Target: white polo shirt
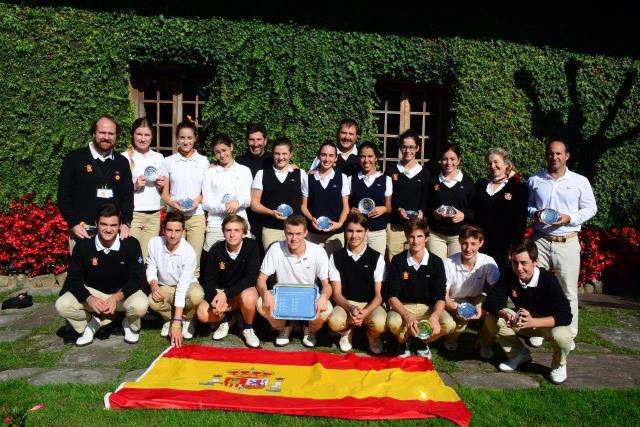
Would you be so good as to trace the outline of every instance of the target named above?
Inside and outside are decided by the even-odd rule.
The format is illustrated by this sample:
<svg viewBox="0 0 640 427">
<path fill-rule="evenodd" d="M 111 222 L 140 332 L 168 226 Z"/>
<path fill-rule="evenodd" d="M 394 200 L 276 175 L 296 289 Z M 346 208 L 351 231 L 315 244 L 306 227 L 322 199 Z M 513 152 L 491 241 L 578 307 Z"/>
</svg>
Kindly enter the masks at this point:
<svg viewBox="0 0 640 427">
<path fill-rule="evenodd" d="M 450 298 L 460 298 L 480 296 L 484 289 L 485 282 L 492 286 L 498 281 L 500 274 L 499 269 L 494 259 L 486 254 L 478 253 L 475 265 L 471 271 L 468 271 L 463 265 L 461 261 L 461 253 L 456 253 L 445 259 L 444 264 L 447 281 L 446 286 L 449 291 Z"/>
<path fill-rule="evenodd" d="M 128 161 L 131 167 L 132 179 L 134 185 L 139 176 L 144 175 L 144 171 L 147 167 L 152 166 L 160 173 L 164 159 L 163 155 L 150 149 L 147 153 L 143 154 L 133 149 L 133 152 L 125 151 L 121 153 Z M 155 186 L 155 182 L 151 182 L 147 180 L 147 184 L 139 190 L 134 192 L 134 211 L 144 211 L 159 210 L 161 207 L 161 195 Z"/>
<path fill-rule="evenodd" d="M 364 182 L 367 187 L 371 187 L 377 178 L 383 174 L 379 171 L 376 171 L 374 174 L 369 176 L 365 175 L 360 171 L 357 175 L 357 178 L 364 181 Z M 387 176 L 385 180 L 385 197 L 391 196 L 393 193 L 393 187 L 391 177 Z M 348 185 L 349 195 L 351 192 L 351 180 L 348 180 Z"/>
<path fill-rule="evenodd" d="M 326 189 L 329 183 L 335 176 L 335 170 L 332 169 L 328 175 L 322 176 L 317 172 L 311 176 L 321 184 L 322 188 Z M 342 182 L 341 195 L 342 197 L 350 195 L 349 188 L 349 180 L 345 174 L 341 174 L 342 176 Z M 309 197 L 309 189 L 308 178 L 303 181 L 301 190 L 304 197 Z"/>
<path fill-rule="evenodd" d="M 328 258 L 325 250 L 317 244 L 305 241 L 305 251 L 302 257 L 298 258 L 289 252 L 286 240 L 276 242 L 269 247 L 261 266 L 260 271 L 264 274 L 268 276 L 276 274 L 278 283 L 307 284 L 315 284 L 322 280 L 328 279 Z"/>
<path fill-rule="evenodd" d="M 400 161 L 396 166 L 399 172 L 403 174 L 408 178 L 410 179 L 414 177 L 422 171 L 423 167 L 418 163 L 411 168 L 409 169 L 405 168 L 401 163 Z"/>
<path fill-rule="evenodd" d="M 289 164 L 288 168 L 282 171 L 273 166 L 272 167 L 275 173 L 276 178 L 283 184 L 286 179 L 288 174 L 294 170 Z M 257 171 L 251 187 L 254 189 L 263 190 L 263 169 Z M 301 179 L 301 190 L 307 183 L 307 175 L 303 169 L 300 169 Z"/>
<path fill-rule="evenodd" d="M 374 282 L 381 282 L 385 280 L 386 271 L 386 267 L 384 259 L 382 255 L 379 255 L 373 275 Z M 332 282 L 340 282 L 342 281 L 340 273 L 335 264 L 333 254 L 332 254 L 329 261 L 329 280 Z M 360 254 L 356 254 L 347 248 L 346 249 L 347 253 L 354 261 L 358 261 L 364 253 L 367 247 L 365 244 L 365 247 Z"/>
<path fill-rule="evenodd" d="M 528 205 L 529 216 L 533 218 L 537 211 L 547 208 L 551 208 L 560 213 L 570 215 L 570 223 L 562 226 L 551 226 L 535 222 L 534 229 L 544 234 L 560 236 L 579 231 L 582 224 L 594 216 L 597 212 L 597 207 L 592 188 L 587 178 L 579 174 L 572 172 L 567 168 L 565 174 L 556 180 L 551 177 L 546 169 L 530 177 L 528 181 L 529 194 Z"/>
<path fill-rule="evenodd" d="M 161 175 L 170 177 L 170 195 L 173 200 L 179 200 L 187 198 L 193 199 L 197 197 L 201 194 L 205 171 L 209 168 L 210 162 L 206 157 L 195 151 L 191 157 L 184 157 L 178 152 L 164 159 L 161 172 Z M 204 211 L 200 203 L 197 208 L 185 212 L 185 215 L 203 215 Z M 168 211 L 172 211 L 172 207 L 168 207 Z"/>
<path fill-rule="evenodd" d="M 226 207 L 222 200 L 225 195 L 229 194 L 235 198 L 239 204 L 236 214 L 247 220 L 246 208 L 250 207 L 251 199 L 251 189 L 253 178 L 250 169 L 234 161 L 232 165 L 227 168 L 217 165 L 206 170 L 202 187 L 203 201 L 202 205 L 204 210 L 208 211 L 208 217 L 207 224 L 209 229 L 214 228 L 221 228 L 224 219 L 226 215 L 225 211 Z"/>
<path fill-rule="evenodd" d="M 166 248 L 166 236 L 156 236 L 151 239 L 148 244 L 148 252 L 146 274 L 147 281 L 157 280 L 159 285 L 176 286 L 174 305 L 176 307 L 184 307 L 186 294 L 190 284 L 196 282 L 195 272 L 196 264 L 196 255 L 194 249 L 183 237 L 176 248 L 172 253 Z"/>
</svg>

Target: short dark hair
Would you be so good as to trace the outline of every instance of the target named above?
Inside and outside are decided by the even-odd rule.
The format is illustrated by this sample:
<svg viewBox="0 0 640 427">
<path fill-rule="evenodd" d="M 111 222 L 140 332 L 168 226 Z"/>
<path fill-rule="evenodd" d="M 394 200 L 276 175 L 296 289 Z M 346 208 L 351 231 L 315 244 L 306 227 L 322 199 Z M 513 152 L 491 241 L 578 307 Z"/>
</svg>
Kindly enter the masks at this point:
<svg viewBox="0 0 640 427">
<path fill-rule="evenodd" d="M 317 155 L 319 156 L 322 149 L 323 148 L 326 146 L 328 146 L 333 147 L 336 152 L 336 156 L 337 154 L 338 148 L 337 148 L 335 143 L 333 141 L 329 140 L 326 140 L 319 146 Z"/>
<path fill-rule="evenodd" d="M 369 230 L 369 225 L 367 217 L 362 214 L 358 212 L 351 212 L 353 213 L 349 213 L 345 220 L 344 225 L 345 231 L 347 227 L 350 223 L 361 225 L 365 230 Z"/>
<path fill-rule="evenodd" d="M 248 138 L 250 134 L 258 132 L 262 133 L 264 139 L 267 139 L 267 131 L 265 126 L 261 123 L 252 123 L 248 125 L 246 133 L 246 138 Z"/>
<path fill-rule="evenodd" d="M 182 129 L 191 129 L 193 132 L 197 140 L 198 133 L 198 130 L 196 125 L 194 121 L 188 120 L 184 120 L 178 124 L 176 128 L 176 137 L 177 137 Z"/>
<path fill-rule="evenodd" d="M 222 231 L 224 232 L 226 225 L 233 222 L 242 224 L 243 233 L 247 235 L 248 229 L 248 225 L 246 220 L 242 217 L 236 214 L 230 214 L 232 215 L 227 215 L 222 222 Z"/>
<path fill-rule="evenodd" d="M 407 129 L 399 136 L 397 141 L 398 143 L 398 148 L 399 150 L 402 145 L 403 141 L 406 139 L 413 139 L 416 144 L 418 149 L 420 149 L 421 145 L 420 139 L 418 133 L 412 129 Z"/>
<path fill-rule="evenodd" d="M 300 226 L 300 225 L 304 226 L 304 230 L 308 229 L 308 223 L 305 217 L 301 215 L 297 214 L 299 215 L 292 215 L 286 218 L 284 221 L 283 229 L 287 229 L 286 228 L 287 225 L 296 226 Z"/>
<path fill-rule="evenodd" d="M 288 147 L 289 151 L 292 152 L 292 144 L 289 138 L 285 137 L 279 137 L 275 138 L 272 144 L 275 151 L 275 147 L 284 145 Z"/>
<path fill-rule="evenodd" d="M 527 252 L 532 262 L 535 262 L 538 258 L 538 250 L 536 244 L 532 241 L 528 239 L 521 239 L 516 241 L 510 245 L 509 252 L 512 259 L 513 256 L 523 252 Z"/>
<path fill-rule="evenodd" d="M 482 228 L 475 225 L 469 224 L 465 224 L 461 229 L 459 236 L 459 242 L 461 243 L 468 238 L 474 238 L 480 241 L 484 241 L 484 232 Z"/>
<path fill-rule="evenodd" d="M 92 135 L 96 132 L 98 120 L 99 121 L 102 119 L 107 119 L 116 125 L 116 135 L 119 135 L 121 130 L 120 125 L 115 117 L 111 115 L 107 114 L 102 114 L 92 123 L 91 128 L 91 135 Z"/>
<path fill-rule="evenodd" d="M 231 148 L 233 144 L 230 138 L 227 134 L 221 133 L 217 133 L 219 134 L 215 134 L 212 138 L 211 146 L 212 152 L 216 145 L 223 144 Z"/>
<path fill-rule="evenodd" d="M 545 153 L 548 152 L 550 145 L 554 142 L 558 142 L 562 143 L 565 147 L 565 151 L 568 153 L 570 152 L 569 145 L 568 141 L 566 139 L 559 137 L 552 137 L 547 140 L 545 147 Z"/>
<path fill-rule="evenodd" d="M 355 119 L 349 118 L 345 118 L 340 121 L 337 130 L 336 134 L 338 138 L 340 133 L 340 132 L 343 126 L 351 127 L 355 127 L 356 129 L 356 135 L 358 135 L 359 126 L 357 121 Z"/>
<path fill-rule="evenodd" d="M 460 160 L 461 156 L 461 152 L 459 146 L 454 144 L 446 144 L 440 151 L 438 160 L 442 158 L 446 152 L 451 151 L 455 153 Z"/>
<path fill-rule="evenodd" d="M 371 142 L 364 142 L 359 146 L 358 151 L 358 155 L 360 155 L 362 151 L 362 150 L 367 148 L 373 150 L 374 154 L 376 157 L 376 159 L 379 159 L 381 155 L 379 150 L 377 146 Z"/>
<path fill-rule="evenodd" d="M 96 225 L 98 222 L 100 217 L 112 217 L 117 216 L 119 224 L 122 222 L 120 209 L 113 203 L 106 203 L 101 205 L 100 205 L 97 211 L 96 216 Z"/>
<path fill-rule="evenodd" d="M 429 236 L 429 227 L 427 223 L 424 219 L 414 218 L 410 218 L 405 224 L 403 229 L 405 236 L 409 236 L 413 231 L 418 230 L 422 230 L 425 234 L 425 236 Z"/>
<path fill-rule="evenodd" d="M 167 213 L 163 223 L 163 229 L 166 228 L 167 224 L 170 222 L 180 222 L 184 230 L 186 227 L 186 221 L 185 217 L 183 213 L 179 211 L 172 211 Z"/>
</svg>

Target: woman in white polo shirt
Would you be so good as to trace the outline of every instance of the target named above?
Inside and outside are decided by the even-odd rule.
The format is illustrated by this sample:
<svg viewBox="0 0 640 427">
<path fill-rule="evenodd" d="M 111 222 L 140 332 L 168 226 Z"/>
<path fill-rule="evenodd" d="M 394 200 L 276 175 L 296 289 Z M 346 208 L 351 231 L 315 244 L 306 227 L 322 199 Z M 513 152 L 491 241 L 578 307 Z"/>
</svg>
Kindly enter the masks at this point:
<svg viewBox="0 0 640 427">
<path fill-rule="evenodd" d="M 253 178 L 249 168 L 234 161 L 234 147 L 229 137 L 224 134 L 218 134 L 213 137 L 212 150 L 217 160 L 205 173 L 202 190 L 203 198 L 202 206 L 208 213 L 204 250 L 208 252 L 215 243 L 224 239 L 222 228 L 222 222 L 227 215 L 236 214 L 248 221 L 246 210 L 251 205 L 251 189 Z"/>
<path fill-rule="evenodd" d="M 163 163 L 161 174 L 168 177 L 168 182 L 163 186 L 162 198 L 167 206 L 169 211 L 178 210 L 184 213 L 186 220 L 186 239 L 191 245 L 195 251 L 197 264 L 195 275 L 199 278 L 200 266 L 200 256 L 204 245 L 206 222 L 202 205 L 202 186 L 205 172 L 209 167 L 210 162 L 206 157 L 198 153 L 195 148 L 198 136 L 196 124 L 191 121 L 183 121 L 177 125 L 176 132 L 178 143 L 178 152 L 166 158 Z"/>
<path fill-rule="evenodd" d="M 131 131 L 131 144 L 122 155 L 129 161 L 134 187 L 134 206 L 133 219 L 131 225 L 131 235 L 139 241 L 145 261 L 148 254 L 148 243 L 151 238 L 159 235 L 161 216 L 160 212 L 161 204 L 161 191 L 166 179 L 158 175 L 164 159 L 163 155 L 150 149 L 154 136 L 152 123 L 144 116 L 134 121 Z"/>
</svg>

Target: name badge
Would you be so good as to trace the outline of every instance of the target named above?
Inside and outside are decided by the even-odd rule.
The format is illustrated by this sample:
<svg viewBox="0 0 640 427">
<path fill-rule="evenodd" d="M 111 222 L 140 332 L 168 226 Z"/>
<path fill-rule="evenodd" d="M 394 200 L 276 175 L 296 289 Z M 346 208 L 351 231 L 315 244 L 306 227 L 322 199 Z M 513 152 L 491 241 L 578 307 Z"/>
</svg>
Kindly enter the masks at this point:
<svg viewBox="0 0 640 427">
<path fill-rule="evenodd" d="M 109 199 L 114 197 L 113 192 L 113 190 L 109 188 L 98 188 L 97 191 L 97 196 L 98 198 L 102 198 Z"/>
</svg>

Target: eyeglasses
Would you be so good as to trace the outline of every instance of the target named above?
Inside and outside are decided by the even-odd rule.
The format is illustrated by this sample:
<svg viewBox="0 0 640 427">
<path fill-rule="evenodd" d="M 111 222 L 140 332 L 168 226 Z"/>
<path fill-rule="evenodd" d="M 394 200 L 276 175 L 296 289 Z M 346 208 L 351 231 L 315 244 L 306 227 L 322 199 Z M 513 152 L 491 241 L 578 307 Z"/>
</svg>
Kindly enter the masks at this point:
<svg viewBox="0 0 640 427">
<path fill-rule="evenodd" d="M 402 151 L 412 151 L 417 150 L 418 147 L 416 146 L 401 146 L 400 149 Z"/>
</svg>

